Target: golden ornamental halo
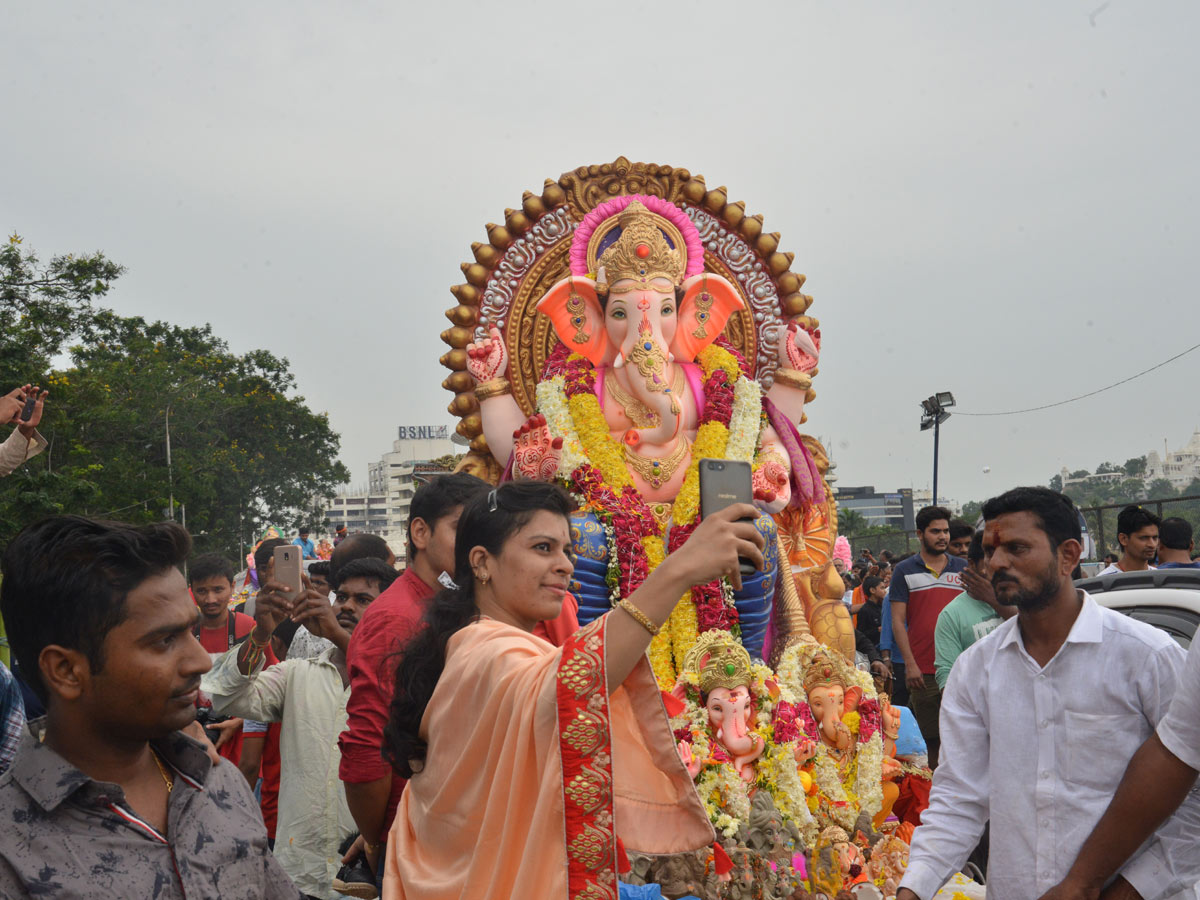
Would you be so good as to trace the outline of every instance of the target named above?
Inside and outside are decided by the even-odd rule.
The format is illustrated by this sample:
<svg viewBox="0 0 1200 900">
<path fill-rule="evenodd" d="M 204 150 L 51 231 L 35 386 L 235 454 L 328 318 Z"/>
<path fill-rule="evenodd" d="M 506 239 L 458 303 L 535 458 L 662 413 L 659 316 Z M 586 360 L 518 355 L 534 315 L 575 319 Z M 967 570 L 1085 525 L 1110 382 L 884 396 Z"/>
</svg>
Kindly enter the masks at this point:
<svg viewBox="0 0 1200 900">
<path fill-rule="evenodd" d="M 459 419 L 456 432 L 470 441 L 470 451 L 459 468 L 494 482 L 502 474 L 487 445 L 467 363 L 466 346 L 495 326 L 501 328 L 510 358 L 509 380 L 517 403 L 529 415 L 536 407 L 535 389 L 544 364 L 559 340 L 549 320 L 535 306 L 548 289 L 570 273 L 569 251 L 575 228 L 591 210 L 616 197 L 636 194 L 656 197 L 676 205 L 698 229 L 705 248 L 703 270 L 725 277 L 740 293 L 747 307 L 732 314 L 721 335 L 755 366 L 755 377 L 769 384 L 775 370 L 774 342 L 794 317 L 810 328 L 820 327 L 817 319 L 805 316 L 813 298 L 802 291 L 806 276 L 790 271 L 794 255 L 779 249 L 780 234 L 765 232 L 762 215 L 747 215 L 744 202 L 730 202 L 725 186 L 709 190 L 703 177 L 673 166 L 636 162 L 620 157 L 610 163 L 581 166 L 545 183 L 540 193 L 525 191 L 519 208 L 505 210 L 503 224 L 488 223 L 485 241 L 472 244 L 472 260 L 461 265 L 464 281 L 450 288 L 456 303 L 445 313 L 452 325 L 440 335 L 449 348 L 439 360 L 451 371 L 441 384 L 454 395 L 447 410 Z M 687 250 L 682 237 L 671 223 L 656 214 L 658 229 L 681 254 Z M 589 269 L 602 245 L 603 237 L 588 242 Z M 816 393 L 809 388 L 806 401 L 811 403 Z M 616 226 L 606 221 L 602 227 L 605 232 Z"/>
</svg>

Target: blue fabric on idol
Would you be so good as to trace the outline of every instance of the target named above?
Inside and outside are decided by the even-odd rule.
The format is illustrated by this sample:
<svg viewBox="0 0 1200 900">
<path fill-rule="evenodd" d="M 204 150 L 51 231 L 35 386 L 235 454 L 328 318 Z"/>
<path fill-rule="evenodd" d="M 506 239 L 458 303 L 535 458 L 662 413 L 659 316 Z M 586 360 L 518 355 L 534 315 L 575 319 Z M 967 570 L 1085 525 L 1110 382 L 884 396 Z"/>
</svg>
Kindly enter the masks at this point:
<svg viewBox="0 0 1200 900">
<path fill-rule="evenodd" d="M 570 533 L 577 559 L 570 589 L 579 601 L 578 621 L 582 627 L 612 609 L 610 592 L 606 582 L 608 567 L 608 549 L 604 529 L 598 517 L 590 512 L 577 512 L 571 516 Z M 739 614 L 742 642 L 753 659 L 761 659 L 766 629 L 771 616 L 779 563 L 776 524 L 770 516 L 762 515 L 755 523 L 765 540 L 765 570 L 743 579 L 743 589 L 734 593 L 734 602 Z"/>
</svg>

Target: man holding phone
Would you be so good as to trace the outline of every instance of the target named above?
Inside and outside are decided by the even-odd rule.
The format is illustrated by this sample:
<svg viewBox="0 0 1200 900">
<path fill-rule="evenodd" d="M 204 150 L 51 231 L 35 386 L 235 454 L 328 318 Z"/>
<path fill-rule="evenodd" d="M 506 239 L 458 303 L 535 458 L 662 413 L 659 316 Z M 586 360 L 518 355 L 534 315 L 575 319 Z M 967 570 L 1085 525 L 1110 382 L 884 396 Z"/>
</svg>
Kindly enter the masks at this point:
<svg viewBox="0 0 1200 900">
<path fill-rule="evenodd" d="M 43 391 L 37 386 L 27 384 L 0 397 L 0 421 L 18 426 L 0 446 L 0 477 L 4 477 L 46 448 L 49 444 L 36 428 L 41 419 L 48 391 Z"/>
</svg>

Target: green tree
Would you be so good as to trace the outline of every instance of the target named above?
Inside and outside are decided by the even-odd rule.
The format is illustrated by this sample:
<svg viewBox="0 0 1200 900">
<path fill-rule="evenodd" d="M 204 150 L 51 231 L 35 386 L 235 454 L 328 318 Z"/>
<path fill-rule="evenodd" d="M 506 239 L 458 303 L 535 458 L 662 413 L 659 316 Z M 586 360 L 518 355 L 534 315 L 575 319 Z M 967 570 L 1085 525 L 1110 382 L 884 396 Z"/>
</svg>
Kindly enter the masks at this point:
<svg viewBox="0 0 1200 900">
<path fill-rule="evenodd" d="M 48 382 L 54 399 L 41 428 L 52 447 L 30 465 L 20 503 L 0 505 L 0 527 L 8 533 L 24 524 L 35 507 L 38 513 L 71 512 L 142 522 L 168 518 L 173 498 L 177 520 L 184 516 L 200 550 L 218 550 L 237 557 L 242 544 L 269 522 L 288 528 L 321 524 L 322 500 L 350 475 L 336 459 L 339 442 L 325 415 L 312 413 L 298 395 L 286 361 L 260 349 L 238 357 L 208 327 L 187 328 L 99 311 L 82 326 L 85 340 L 71 349 L 72 367 L 52 375 Z M 167 462 L 168 428 L 171 459 Z"/>
<path fill-rule="evenodd" d="M 1123 471 L 1123 468 L 1111 462 L 1106 461 L 1098 465 L 1095 470 L 1095 474 L 1103 474 L 1114 473 Z"/>
<path fill-rule="evenodd" d="M 977 501 L 969 501 L 962 506 L 961 518 L 973 526 L 976 523 L 982 514 L 982 503 Z"/>
<path fill-rule="evenodd" d="M 1131 477 L 1140 477 L 1145 474 L 1147 463 L 1147 459 L 1145 455 L 1128 459 L 1124 465 L 1124 470 L 1127 475 Z"/>
<path fill-rule="evenodd" d="M 1049 487 L 1055 491 L 1062 492 L 1063 488 L 1063 482 L 1061 474 L 1056 474 L 1049 480 Z"/>
<path fill-rule="evenodd" d="M 1149 498 L 1154 499 L 1159 499 L 1175 497 L 1177 493 L 1170 481 L 1164 478 L 1158 478 L 1151 482 L 1147 487 Z"/>
<path fill-rule="evenodd" d="M 22 383 L 43 381 L 49 370 L 51 361 L 81 329 L 92 313 L 92 301 L 108 292 L 112 281 L 124 271 L 122 267 L 108 260 L 100 253 L 80 255 L 70 254 L 55 256 L 46 264 L 41 263 L 35 253 L 25 247 L 21 237 L 14 233 L 0 247 L 0 384 L 5 392 Z"/>
<path fill-rule="evenodd" d="M 838 533 L 850 536 L 864 532 L 868 526 L 866 517 L 856 510 L 849 508 L 838 508 Z"/>
</svg>

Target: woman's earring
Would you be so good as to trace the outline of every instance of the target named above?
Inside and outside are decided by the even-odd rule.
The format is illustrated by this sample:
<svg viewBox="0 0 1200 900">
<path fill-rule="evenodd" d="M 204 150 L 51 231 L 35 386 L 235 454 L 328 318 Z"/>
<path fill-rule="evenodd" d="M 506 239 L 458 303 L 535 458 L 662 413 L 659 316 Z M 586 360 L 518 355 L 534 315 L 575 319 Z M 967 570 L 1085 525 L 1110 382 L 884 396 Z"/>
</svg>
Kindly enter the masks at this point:
<svg viewBox="0 0 1200 900">
<path fill-rule="evenodd" d="M 486 585 L 490 579 L 490 575 L 486 572 L 476 575 L 477 579 L 479 580 L 481 584 Z"/>
</svg>

